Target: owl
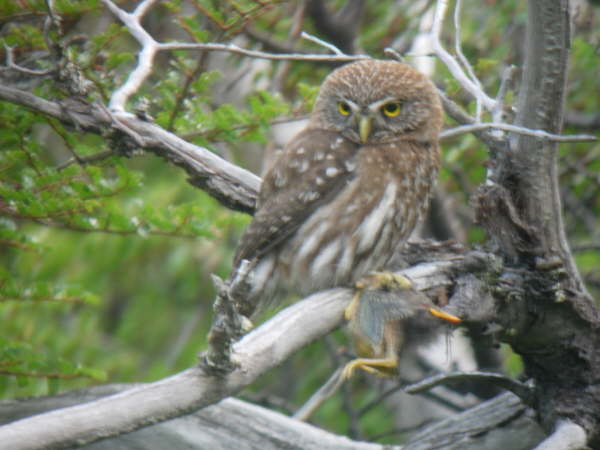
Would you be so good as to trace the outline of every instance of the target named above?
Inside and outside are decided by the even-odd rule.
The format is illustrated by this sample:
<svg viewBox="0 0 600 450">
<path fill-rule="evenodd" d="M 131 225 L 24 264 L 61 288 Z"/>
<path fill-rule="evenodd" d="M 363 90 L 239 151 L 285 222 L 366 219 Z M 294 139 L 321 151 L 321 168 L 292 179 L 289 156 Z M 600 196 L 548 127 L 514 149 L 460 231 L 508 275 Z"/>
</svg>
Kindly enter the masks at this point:
<svg viewBox="0 0 600 450">
<path fill-rule="evenodd" d="M 390 258 L 401 247 L 425 213 L 440 167 L 438 137 L 442 123 L 442 109 L 436 88 L 428 78 L 408 65 L 394 61 L 365 60 L 345 65 L 335 70 L 324 80 L 308 124 L 285 148 L 264 176 L 253 220 L 243 235 L 234 258 L 234 271 L 244 259 L 250 261 L 250 296 L 237 306 L 241 315 L 250 316 L 257 307 L 288 291 L 303 295 L 328 288 L 353 285 L 368 273 L 383 269 Z"/>
</svg>

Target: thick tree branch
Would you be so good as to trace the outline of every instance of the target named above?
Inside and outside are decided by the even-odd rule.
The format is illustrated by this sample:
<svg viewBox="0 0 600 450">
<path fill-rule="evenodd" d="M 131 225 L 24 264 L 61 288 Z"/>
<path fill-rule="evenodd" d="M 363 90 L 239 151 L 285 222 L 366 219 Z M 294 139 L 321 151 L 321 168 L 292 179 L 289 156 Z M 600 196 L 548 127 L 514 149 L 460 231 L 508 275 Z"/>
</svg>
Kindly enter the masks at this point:
<svg viewBox="0 0 600 450">
<path fill-rule="evenodd" d="M 557 171 L 557 142 L 532 136 L 512 134 L 506 150 L 491 153 L 487 184 L 481 187 L 476 202 L 478 218 L 496 244 L 496 251 L 509 266 L 498 279 L 492 291 L 498 309 L 497 320 L 508 332 L 501 335 L 523 358 L 527 375 L 535 380 L 534 404 L 547 431 L 563 419 L 568 419 L 583 427 L 591 441 L 597 445 L 600 438 L 600 392 L 597 375 L 600 371 L 600 315 L 581 280 L 566 240 L 562 218 Z M 524 70 L 515 125 L 556 134 L 561 133 L 570 38 L 568 0 L 529 0 Z"/>
<path fill-rule="evenodd" d="M 265 408 L 232 398 L 228 398 L 193 414 L 144 428 L 120 437 L 115 437 L 81 447 L 92 450 L 118 450 L 167 448 L 173 450 L 230 450 L 234 448 L 257 448 L 273 450 L 283 448 L 309 450 L 401 450 L 395 446 L 353 441 L 345 437 L 334 435 L 328 432 Z M 543 434 L 522 403 L 513 394 L 503 394 L 475 408 L 431 426 L 420 432 L 418 438 L 412 439 L 408 447 L 402 446 L 406 450 L 422 450 L 439 449 L 439 443 L 444 442 L 448 448 L 459 447 L 463 450 L 479 450 L 483 448 L 509 448 L 513 450 L 529 450 L 543 438 Z M 64 393 L 57 396 L 0 401 L 0 424 L 59 408 L 64 408 L 125 392 L 133 387 L 129 385 L 104 385 Z"/>
<path fill-rule="evenodd" d="M 411 438 L 407 444 L 403 446 L 403 450 L 423 450 L 448 448 L 466 450 L 495 449 L 530 449 L 540 441 L 542 434 L 535 426 L 531 417 L 527 417 L 526 409 L 518 397 L 511 393 L 504 393 L 469 410 L 425 428 Z M 491 427 L 489 423 L 495 423 L 502 427 L 506 424 L 508 432 L 500 434 Z M 514 428 L 510 422 L 516 419 Z"/>
<path fill-rule="evenodd" d="M 568 420 L 561 420 L 557 425 L 553 433 L 533 450 L 579 450 L 586 447 L 587 439 L 586 433 L 584 429 L 578 425 Z"/>
<path fill-rule="evenodd" d="M 119 147 L 138 147 L 162 157 L 185 170 L 189 176 L 188 181 L 193 185 L 205 190 L 229 208 L 250 213 L 254 212 L 254 204 L 260 185 L 260 178 L 250 172 L 224 160 L 205 148 L 193 145 L 153 124 L 126 113 L 111 113 L 103 106 L 96 104 L 87 104 L 75 101 L 51 102 L 26 92 L 0 85 L 0 99 L 24 106 L 59 120 L 78 129 L 99 134 L 113 133 Z"/>
<path fill-rule="evenodd" d="M 344 309 L 350 297 L 350 291 L 343 289 L 337 289 L 313 295 L 304 301 L 295 304 L 280 313 L 234 345 L 234 358 L 239 368 L 223 377 L 206 376 L 200 368 L 192 368 L 164 380 L 135 388 L 90 404 L 85 404 L 28 418 L 0 427 L 0 441 L 3 447 L 14 450 L 58 448 L 66 448 L 131 431 L 152 424 L 189 413 L 234 394 L 264 373 L 281 363 L 294 352 L 314 340 L 328 333 L 341 323 Z"/>
<path fill-rule="evenodd" d="M 193 368 L 155 383 L 133 388 L 123 393 L 94 402 L 31 417 L 0 427 L 0 443 L 13 450 L 57 448 L 67 448 L 80 443 L 86 443 L 132 431 L 162 421 L 189 413 L 233 395 L 252 382 L 259 376 L 281 363 L 294 352 L 316 339 L 328 333 L 342 322 L 344 308 L 351 297 L 351 290 L 339 288 L 315 294 L 287 308 L 233 345 L 233 360 L 237 368 L 223 377 L 207 376 L 200 368 Z M 416 289 L 423 290 L 452 286 L 455 279 L 462 274 L 488 270 L 494 259 L 485 253 L 475 252 L 463 254 L 443 246 L 439 248 L 433 247 L 429 250 L 441 258 L 436 262 L 418 264 L 400 272 L 412 280 Z"/>
</svg>

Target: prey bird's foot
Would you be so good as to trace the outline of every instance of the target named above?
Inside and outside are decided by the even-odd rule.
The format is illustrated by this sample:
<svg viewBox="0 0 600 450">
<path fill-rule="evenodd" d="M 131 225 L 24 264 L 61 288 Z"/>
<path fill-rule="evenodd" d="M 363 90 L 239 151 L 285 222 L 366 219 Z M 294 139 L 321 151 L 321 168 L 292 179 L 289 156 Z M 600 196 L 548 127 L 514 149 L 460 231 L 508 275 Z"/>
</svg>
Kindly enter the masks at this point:
<svg viewBox="0 0 600 450">
<path fill-rule="evenodd" d="M 352 377 L 357 369 L 363 370 L 370 373 L 385 377 L 395 376 L 397 372 L 397 359 L 378 359 L 358 358 L 347 363 L 342 372 L 341 376 L 344 381 Z"/>
</svg>

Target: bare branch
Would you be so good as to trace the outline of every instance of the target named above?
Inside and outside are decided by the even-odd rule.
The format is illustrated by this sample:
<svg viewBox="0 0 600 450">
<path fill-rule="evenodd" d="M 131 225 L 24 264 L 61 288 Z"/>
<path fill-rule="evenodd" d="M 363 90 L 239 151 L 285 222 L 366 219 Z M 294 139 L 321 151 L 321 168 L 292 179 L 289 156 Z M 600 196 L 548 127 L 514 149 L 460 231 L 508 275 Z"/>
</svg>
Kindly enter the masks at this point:
<svg viewBox="0 0 600 450">
<path fill-rule="evenodd" d="M 198 43 L 159 43 L 143 28 L 140 22 L 144 15 L 156 0 L 146 0 L 139 5 L 133 13 L 128 13 L 118 7 L 110 0 L 102 0 L 114 15 L 119 18 L 142 47 L 138 55 L 138 63 L 124 84 L 112 94 L 108 107 L 114 112 L 124 112 L 128 99 L 137 92 L 152 72 L 154 59 L 157 52 L 161 51 L 184 50 L 219 51 L 234 53 L 257 58 L 277 60 L 332 61 L 346 62 L 370 58 L 365 55 L 347 55 L 343 53 L 336 47 L 304 32 L 303 37 L 319 44 L 333 51 L 335 55 L 309 54 L 275 54 L 241 48 L 234 44 Z"/>
<path fill-rule="evenodd" d="M 2 445 L 13 450 L 28 450 L 52 448 L 65 448 L 92 442 L 186 414 L 233 395 L 261 375 L 279 364 L 300 348 L 331 331 L 343 321 L 343 313 L 352 294 L 350 289 L 338 288 L 314 294 L 282 311 L 233 345 L 232 360 L 236 366 L 233 371 L 221 377 L 209 376 L 201 368 L 193 368 L 157 382 L 134 388 L 120 394 L 91 403 L 54 411 L 20 420 L 0 427 L 0 441 Z M 486 266 L 482 261 L 480 253 L 461 255 L 451 253 L 447 260 L 422 264 L 404 270 L 400 272 L 411 279 L 415 288 L 422 290 L 451 285 L 454 279 L 462 273 L 471 273 L 473 269 L 473 257 L 479 261 L 478 268 L 484 271 Z"/>
<path fill-rule="evenodd" d="M 410 385 L 405 388 L 405 392 L 412 394 L 422 392 L 430 389 L 438 385 L 471 380 L 482 381 L 488 382 L 510 391 L 517 395 L 522 399 L 525 404 L 530 402 L 532 394 L 532 390 L 531 386 L 520 382 L 514 379 L 500 374 L 494 373 L 474 371 L 475 372 L 456 372 L 432 376 L 418 382 Z"/>
<path fill-rule="evenodd" d="M 467 76 L 482 93 L 483 89 L 480 82 L 467 58 L 463 55 L 461 41 L 462 43 L 461 32 L 460 15 L 462 4 L 462 0 L 456 0 L 454 12 L 455 42 L 455 50 L 459 61 L 467 71 Z M 481 122 L 482 106 L 481 97 L 476 97 L 476 112 L 475 117 L 477 122 Z"/>
<path fill-rule="evenodd" d="M 461 134 L 490 129 L 496 129 L 524 135 L 537 137 L 551 141 L 562 142 L 594 142 L 598 140 L 596 136 L 584 134 L 570 135 L 557 135 L 541 130 L 534 130 L 519 126 L 502 123 L 497 123 L 492 122 L 488 123 L 476 123 L 469 125 L 465 125 L 445 130 L 440 133 L 440 139 L 447 139 Z"/>
<path fill-rule="evenodd" d="M 138 64 L 129 76 L 128 80 L 118 89 L 112 94 L 109 104 L 109 108 L 114 111 L 119 112 L 125 111 L 125 105 L 127 101 L 141 86 L 146 79 L 152 72 L 154 58 L 158 49 L 158 44 L 141 25 L 140 21 L 143 15 L 152 4 L 153 0 L 147 0 L 139 5 L 134 13 L 130 14 L 119 8 L 110 0 L 102 0 L 105 5 L 123 22 L 134 37 L 140 44 L 142 48 L 138 55 Z"/>
<path fill-rule="evenodd" d="M 567 111 L 565 114 L 565 124 L 569 126 L 591 130 L 596 130 L 600 129 L 600 113 L 592 114 L 587 114 L 577 111 Z"/>
<path fill-rule="evenodd" d="M 0 441 L 3 447 L 15 450 L 26 450 L 71 447 L 131 431 L 150 424 L 180 416 L 216 402 L 237 392 L 262 374 L 279 364 L 295 351 L 312 341 L 328 333 L 341 322 L 344 309 L 350 297 L 349 289 L 335 289 L 314 295 L 284 310 L 234 345 L 234 356 L 239 368 L 224 377 L 207 376 L 200 368 L 192 368 L 158 382 L 134 388 L 120 394 L 102 399 L 96 402 L 80 405 L 35 416 L 0 427 Z"/>
<path fill-rule="evenodd" d="M 341 375 L 344 367 L 339 367 L 330 377 L 302 406 L 293 416 L 296 420 L 307 421 L 310 417 L 325 401 L 336 393 L 344 381 Z"/>
<path fill-rule="evenodd" d="M 14 58 L 13 47 L 11 47 L 6 44 L 4 44 L 6 55 L 6 67 L 0 67 L 0 71 L 5 70 L 11 69 L 28 75 L 37 76 L 42 76 L 47 75 L 53 73 L 56 69 L 37 70 L 29 69 L 25 67 L 19 65 L 15 63 Z"/>
<path fill-rule="evenodd" d="M 417 450 L 451 448 L 463 448 L 476 449 L 480 448 L 499 449 L 530 448 L 539 442 L 543 436 L 539 429 L 531 418 L 527 418 L 527 410 L 518 397 L 511 393 L 504 393 L 477 406 L 427 427 L 423 429 L 415 435 L 403 446 L 403 450 Z M 495 433 L 487 433 L 490 429 L 490 421 L 502 428 L 517 418 L 519 417 L 518 427 L 511 427 L 510 431 L 500 436 L 491 436 Z M 483 442 L 478 439 L 487 435 Z"/>
<path fill-rule="evenodd" d="M 188 182 L 206 191 L 226 206 L 232 209 L 250 213 L 254 211 L 255 200 L 260 186 L 260 178 L 248 171 L 226 161 L 205 148 L 193 145 L 155 125 L 144 121 L 128 113 L 109 113 L 105 107 L 99 105 L 65 101 L 61 103 L 47 101 L 30 93 L 0 85 L 0 99 L 24 106 L 58 119 L 67 124 L 75 126 L 79 129 L 100 134 L 110 130 L 122 132 L 121 138 L 128 136 L 144 149 L 153 153 L 186 170 L 190 177 Z"/>
<path fill-rule="evenodd" d="M 303 31 L 302 33 L 301 31 L 301 36 L 302 38 L 313 42 L 330 50 L 336 55 L 344 55 L 344 53 L 338 48 L 332 44 L 326 42 L 310 34 Z"/>
<path fill-rule="evenodd" d="M 432 39 L 433 49 L 435 53 L 449 69 L 452 74 L 463 87 L 490 112 L 495 108 L 496 101 L 487 95 L 477 84 L 473 82 L 460 66 L 456 59 L 446 51 L 441 43 L 441 29 L 448 5 L 448 0 L 438 0 L 436 6 L 434 21 L 432 28 Z"/>
<path fill-rule="evenodd" d="M 246 49 L 240 47 L 234 44 L 202 43 L 160 43 L 158 49 L 161 50 L 191 50 L 214 51 L 219 51 L 239 54 L 261 59 L 278 60 L 313 61 L 318 62 L 348 62 L 366 59 L 370 59 L 369 55 L 349 55 L 343 54 L 337 55 L 290 53 L 284 53 L 278 54 Z"/>
<path fill-rule="evenodd" d="M 117 437 L 83 447 L 87 449 L 145 448 L 158 442 L 162 443 L 162 448 L 174 448 L 183 440 L 192 442 L 190 449 L 228 450 L 234 448 L 297 448 L 300 441 L 304 450 L 400 450 L 400 446 L 353 441 L 343 436 L 339 436 L 265 408 L 234 398 L 228 398 L 193 414 L 144 428 L 128 434 L 121 439 Z M 422 439 L 412 440 L 409 447 L 401 446 L 405 450 L 439 448 L 441 441 L 446 448 L 466 448 L 460 444 L 468 441 L 467 448 L 531 448 L 543 439 L 540 429 L 514 395 L 506 394 L 497 397 L 469 415 L 468 411 L 459 416 L 435 423 L 420 433 Z M 131 389 L 133 385 L 115 384 L 94 386 L 53 396 L 0 401 L 0 423 L 4 423 L 34 414 L 93 401 Z M 394 430 L 393 432 L 404 432 L 413 431 L 418 427 L 408 427 Z M 494 445 L 490 445 L 489 435 L 494 435 Z"/>
<path fill-rule="evenodd" d="M 136 19 L 139 22 L 147 12 L 158 0 L 145 0 L 139 4 L 132 14 Z"/>
</svg>

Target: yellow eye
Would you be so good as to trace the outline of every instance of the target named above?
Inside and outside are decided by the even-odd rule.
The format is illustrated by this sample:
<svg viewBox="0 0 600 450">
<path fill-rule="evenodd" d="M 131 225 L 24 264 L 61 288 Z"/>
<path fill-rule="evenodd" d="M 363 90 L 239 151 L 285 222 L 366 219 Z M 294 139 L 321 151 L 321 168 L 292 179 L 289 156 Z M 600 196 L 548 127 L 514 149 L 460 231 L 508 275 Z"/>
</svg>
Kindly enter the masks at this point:
<svg viewBox="0 0 600 450">
<path fill-rule="evenodd" d="M 338 112 L 342 115 L 346 116 L 350 114 L 351 113 L 351 109 L 349 105 L 345 102 L 342 102 L 338 103 Z"/>
<path fill-rule="evenodd" d="M 392 102 L 384 105 L 382 108 L 383 113 L 388 117 L 395 117 L 399 115 L 401 111 L 401 108 L 400 103 L 396 102 Z"/>
</svg>

